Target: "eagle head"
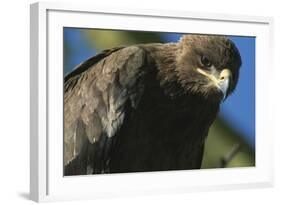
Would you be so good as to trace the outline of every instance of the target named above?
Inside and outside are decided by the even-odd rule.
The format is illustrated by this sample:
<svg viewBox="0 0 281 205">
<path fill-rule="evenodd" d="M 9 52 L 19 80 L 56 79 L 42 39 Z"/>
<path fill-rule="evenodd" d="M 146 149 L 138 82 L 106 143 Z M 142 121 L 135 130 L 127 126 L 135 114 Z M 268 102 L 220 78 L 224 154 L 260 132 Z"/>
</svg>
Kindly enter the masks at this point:
<svg viewBox="0 0 281 205">
<path fill-rule="evenodd" d="M 223 36 L 199 35 L 184 35 L 177 44 L 177 48 L 175 52 L 173 69 L 175 74 L 173 78 L 180 86 L 185 94 L 194 94 L 202 96 L 205 98 L 215 100 L 219 102 L 227 98 L 228 95 L 234 91 L 238 80 L 239 73 L 239 69 L 241 65 L 241 58 L 238 50 L 233 42 L 229 39 Z"/>
</svg>

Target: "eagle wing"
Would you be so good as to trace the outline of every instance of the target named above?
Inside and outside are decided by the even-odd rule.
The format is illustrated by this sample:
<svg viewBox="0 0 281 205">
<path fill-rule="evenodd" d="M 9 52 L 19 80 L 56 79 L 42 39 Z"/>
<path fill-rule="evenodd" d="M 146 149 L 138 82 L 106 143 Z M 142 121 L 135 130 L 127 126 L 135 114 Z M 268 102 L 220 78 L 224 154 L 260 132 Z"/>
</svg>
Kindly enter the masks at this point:
<svg viewBox="0 0 281 205">
<path fill-rule="evenodd" d="M 122 125 L 126 112 L 126 104 L 133 108 L 136 108 L 143 92 L 145 84 L 144 79 L 145 74 L 149 71 L 149 66 L 146 53 L 142 48 L 135 46 L 111 49 L 104 51 L 98 55 L 91 58 L 81 64 L 71 73 L 65 77 L 64 88 L 64 162 L 66 175 L 91 173 L 95 172 L 99 173 L 105 171 L 104 163 L 108 160 L 106 155 L 110 148 L 112 139 L 115 135 Z"/>
</svg>

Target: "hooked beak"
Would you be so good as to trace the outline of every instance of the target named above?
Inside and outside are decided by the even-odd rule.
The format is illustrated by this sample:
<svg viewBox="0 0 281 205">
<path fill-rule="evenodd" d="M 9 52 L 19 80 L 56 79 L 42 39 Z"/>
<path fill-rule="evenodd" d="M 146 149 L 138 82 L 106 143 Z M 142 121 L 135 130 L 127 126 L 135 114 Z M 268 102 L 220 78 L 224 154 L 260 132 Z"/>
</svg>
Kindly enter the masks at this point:
<svg viewBox="0 0 281 205">
<path fill-rule="evenodd" d="M 212 81 L 217 88 L 223 93 L 223 100 L 227 97 L 228 93 L 228 90 L 231 82 L 232 74 L 230 70 L 226 68 L 227 69 L 223 69 L 220 73 L 216 75 L 214 74 L 210 74 L 199 68 L 197 68 L 197 71 L 201 74 L 205 76 Z M 217 76 L 219 77 L 216 77 Z"/>
</svg>

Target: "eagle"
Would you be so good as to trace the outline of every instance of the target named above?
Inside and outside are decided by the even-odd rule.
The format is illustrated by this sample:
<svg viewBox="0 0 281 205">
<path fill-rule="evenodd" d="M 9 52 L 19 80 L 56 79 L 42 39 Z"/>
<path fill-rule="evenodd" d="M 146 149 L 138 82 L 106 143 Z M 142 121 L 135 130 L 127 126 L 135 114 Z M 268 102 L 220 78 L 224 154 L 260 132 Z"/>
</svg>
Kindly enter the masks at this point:
<svg viewBox="0 0 281 205">
<path fill-rule="evenodd" d="M 82 63 L 64 78 L 64 176 L 75 175 L 160 171 L 177 170 L 200 169 L 204 150 L 204 145 L 210 126 L 214 121 L 219 110 L 220 105 L 234 90 L 238 81 L 241 59 L 239 51 L 233 42 L 225 36 L 215 35 L 200 35 L 191 34 L 180 37 L 179 42 L 138 44 L 125 47 L 119 47 L 105 50 Z"/>
</svg>

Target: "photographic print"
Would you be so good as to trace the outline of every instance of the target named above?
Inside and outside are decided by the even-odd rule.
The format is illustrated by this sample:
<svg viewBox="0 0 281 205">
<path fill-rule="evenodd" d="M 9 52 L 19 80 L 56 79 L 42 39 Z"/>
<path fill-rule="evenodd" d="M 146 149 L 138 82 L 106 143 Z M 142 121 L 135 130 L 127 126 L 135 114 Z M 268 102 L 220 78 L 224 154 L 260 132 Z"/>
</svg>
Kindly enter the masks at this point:
<svg viewBox="0 0 281 205">
<path fill-rule="evenodd" d="M 64 127 L 63 146 L 64 176 L 119 173 L 183 170 L 255 166 L 255 37 L 241 36 L 225 36 L 205 34 L 107 30 L 64 27 L 63 31 L 64 81 Z"/>
</svg>

